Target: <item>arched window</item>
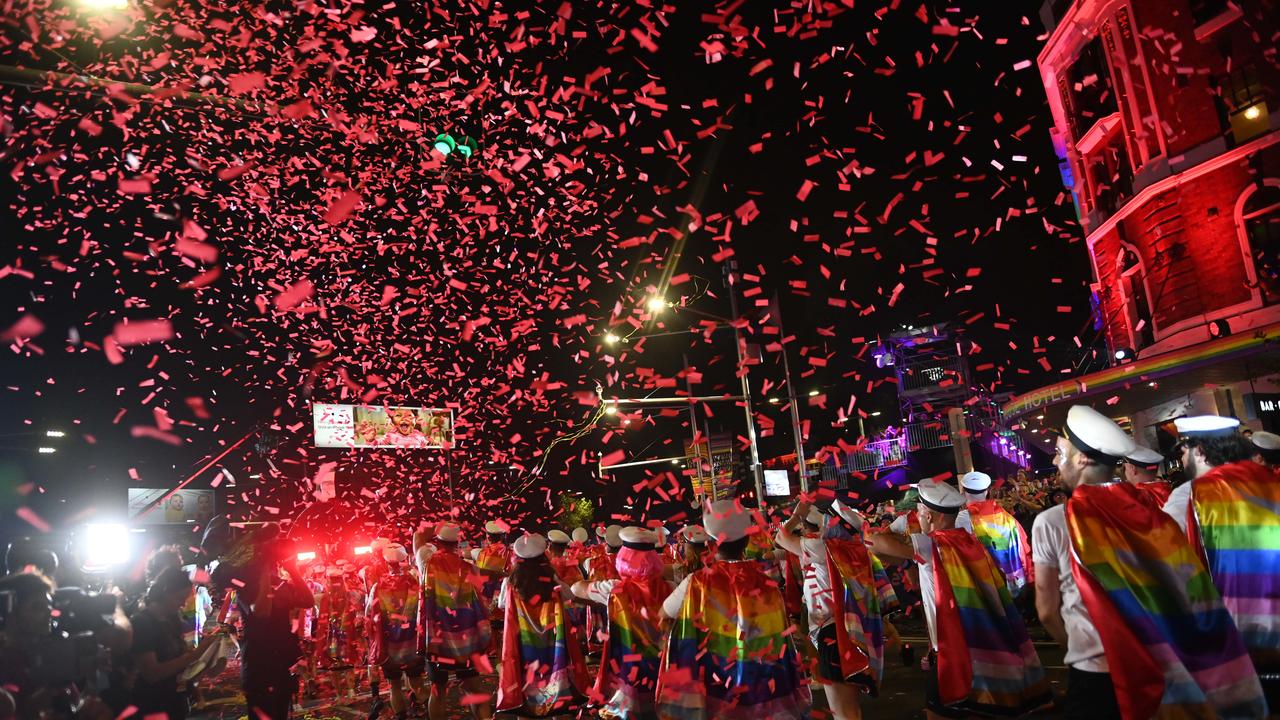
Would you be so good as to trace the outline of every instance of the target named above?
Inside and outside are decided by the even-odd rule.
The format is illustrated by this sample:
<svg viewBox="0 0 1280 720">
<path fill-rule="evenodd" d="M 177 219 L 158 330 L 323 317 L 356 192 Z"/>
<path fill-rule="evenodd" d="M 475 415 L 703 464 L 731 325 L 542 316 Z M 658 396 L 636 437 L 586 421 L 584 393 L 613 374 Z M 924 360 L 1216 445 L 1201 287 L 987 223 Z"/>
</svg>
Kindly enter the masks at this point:
<svg viewBox="0 0 1280 720">
<path fill-rule="evenodd" d="M 1146 284 L 1145 269 L 1141 259 L 1134 248 L 1126 244 L 1122 246 L 1121 250 L 1117 257 L 1116 267 L 1132 342 L 1135 350 L 1151 345 L 1154 341 L 1154 331 L 1151 307 Z"/>
<path fill-rule="evenodd" d="M 1280 180 L 1269 179 L 1262 187 L 1252 186 L 1252 192 L 1245 198 L 1238 215 L 1238 221 L 1247 244 L 1247 249 L 1253 261 L 1256 281 L 1265 303 L 1272 304 L 1280 302 Z"/>
</svg>

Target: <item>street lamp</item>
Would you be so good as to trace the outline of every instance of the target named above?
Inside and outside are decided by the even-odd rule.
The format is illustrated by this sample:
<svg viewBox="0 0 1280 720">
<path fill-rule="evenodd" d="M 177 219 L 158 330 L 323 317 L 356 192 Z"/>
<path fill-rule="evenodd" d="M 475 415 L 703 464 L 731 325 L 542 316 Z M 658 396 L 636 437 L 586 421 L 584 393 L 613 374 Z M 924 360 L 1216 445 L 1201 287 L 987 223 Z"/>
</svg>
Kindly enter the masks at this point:
<svg viewBox="0 0 1280 720">
<path fill-rule="evenodd" d="M 38 454 L 52 454 L 56 452 L 56 448 L 46 446 L 38 447 Z"/>
<path fill-rule="evenodd" d="M 648 299 L 646 303 L 646 308 L 652 313 L 658 313 L 667 307 L 666 301 L 660 296 L 653 296 Z"/>
<path fill-rule="evenodd" d="M 819 390 L 814 389 L 809 391 L 808 394 L 810 397 L 814 397 L 819 395 Z"/>
<path fill-rule="evenodd" d="M 65 437 L 65 432 L 58 430 L 47 430 L 46 433 L 46 437 L 53 438 L 61 438 Z"/>
<path fill-rule="evenodd" d="M 608 332 L 604 337 L 604 341 L 606 344 L 613 345 L 619 341 L 620 337 L 612 332 Z"/>
</svg>

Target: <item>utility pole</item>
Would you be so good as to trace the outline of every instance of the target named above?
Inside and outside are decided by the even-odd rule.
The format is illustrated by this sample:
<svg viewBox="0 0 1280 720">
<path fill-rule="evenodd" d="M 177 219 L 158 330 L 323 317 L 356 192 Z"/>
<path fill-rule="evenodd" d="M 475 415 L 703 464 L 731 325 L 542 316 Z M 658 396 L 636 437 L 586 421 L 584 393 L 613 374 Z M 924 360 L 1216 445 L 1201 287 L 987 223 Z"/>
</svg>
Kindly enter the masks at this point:
<svg viewBox="0 0 1280 720">
<path fill-rule="evenodd" d="M 729 259 L 724 271 L 726 276 L 737 355 L 750 451 L 750 470 L 756 491 L 758 505 L 763 509 L 765 502 L 757 441 L 754 423 L 747 366 L 745 360 L 745 342 L 738 323 L 739 318 L 736 286 L 737 260 Z"/>
<path fill-rule="evenodd" d="M 809 493 L 808 477 L 806 470 L 806 459 L 803 447 L 802 424 L 798 407 L 797 396 L 791 375 L 789 364 L 789 354 L 785 344 L 785 335 L 782 325 L 780 306 L 780 300 L 775 292 L 774 305 L 782 356 L 785 381 L 788 389 L 788 401 L 790 405 L 790 412 L 793 428 L 794 441 L 799 473 L 800 489 L 802 493 Z"/>
<path fill-rule="evenodd" d="M 694 482 L 698 485 L 694 495 L 703 487 L 703 470 L 702 455 L 699 449 L 697 437 L 698 433 L 698 425 L 694 402 L 689 403 L 689 416 L 691 439 L 690 454 L 694 456 L 695 472 Z M 686 388 L 690 397 L 695 396 L 689 374 L 689 367 L 687 353 L 683 353 L 682 360 L 685 377 Z M 710 438 L 706 439 L 709 455 L 710 443 Z"/>
</svg>

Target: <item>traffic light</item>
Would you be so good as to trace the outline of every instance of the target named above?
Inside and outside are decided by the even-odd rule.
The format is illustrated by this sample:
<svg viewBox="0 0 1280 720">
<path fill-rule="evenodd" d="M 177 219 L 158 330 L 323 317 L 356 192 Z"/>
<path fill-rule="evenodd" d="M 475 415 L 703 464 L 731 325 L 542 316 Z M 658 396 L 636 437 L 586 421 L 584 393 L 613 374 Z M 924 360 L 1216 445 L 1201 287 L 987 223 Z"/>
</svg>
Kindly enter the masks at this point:
<svg viewBox="0 0 1280 720">
<path fill-rule="evenodd" d="M 444 156 L 456 156 L 464 160 L 468 160 L 478 152 L 478 145 L 474 139 L 465 135 L 456 137 L 448 133 L 441 133 L 436 136 L 433 144 L 434 148 Z"/>
</svg>

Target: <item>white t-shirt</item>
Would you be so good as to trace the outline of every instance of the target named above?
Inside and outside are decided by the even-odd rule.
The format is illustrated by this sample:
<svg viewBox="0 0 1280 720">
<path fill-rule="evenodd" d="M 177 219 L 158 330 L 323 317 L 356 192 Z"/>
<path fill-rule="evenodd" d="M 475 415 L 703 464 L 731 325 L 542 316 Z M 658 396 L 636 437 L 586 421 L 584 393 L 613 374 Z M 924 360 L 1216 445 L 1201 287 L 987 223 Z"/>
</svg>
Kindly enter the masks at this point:
<svg viewBox="0 0 1280 720">
<path fill-rule="evenodd" d="M 936 615 L 936 597 L 934 575 L 934 570 L 932 566 L 933 556 L 933 542 L 926 534 L 917 533 L 910 536 L 917 563 L 922 602 L 932 649 L 937 650 Z"/>
<path fill-rule="evenodd" d="M 1068 646 L 1064 661 L 1068 665 L 1082 671 L 1100 673 L 1109 671 L 1101 640 L 1080 594 L 1072 573 L 1070 556 L 1071 550 L 1065 515 L 1065 505 L 1058 505 L 1039 514 L 1034 521 L 1032 532 L 1032 552 L 1034 565 L 1051 567 L 1057 570 L 1061 597 L 1061 613 L 1067 634 Z"/>
<path fill-rule="evenodd" d="M 1175 520 L 1185 534 L 1187 527 L 1187 516 L 1191 499 L 1192 481 L 1187 481 L 1172 490 L 1171 494 L 1163 507 L 1163 511 Z"/>
<path fill-rule="evenodd" d="M 607 606 L 613 589 L 619 581 L 614 579 L 607 579 L 607 580 L 592 582 L 586 584 L 586 599 L 592 602 Z"/>
<path fill-rule="evenodd" d="M 955 527 L 959 529 L 963 529 L 972 534 L 974 533 L 970 514 L 967 508 L 960 511 L 957 515 Z"/>
</svg>

